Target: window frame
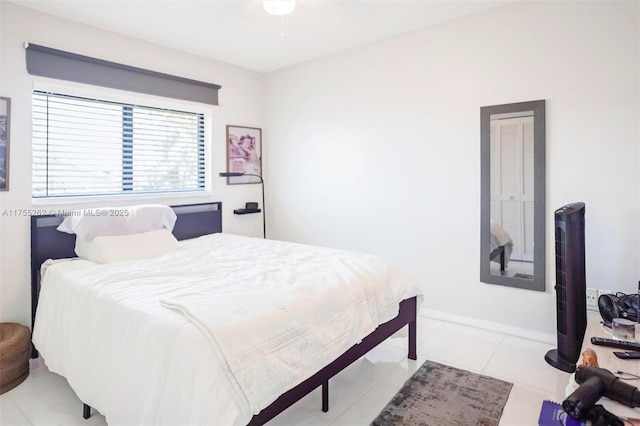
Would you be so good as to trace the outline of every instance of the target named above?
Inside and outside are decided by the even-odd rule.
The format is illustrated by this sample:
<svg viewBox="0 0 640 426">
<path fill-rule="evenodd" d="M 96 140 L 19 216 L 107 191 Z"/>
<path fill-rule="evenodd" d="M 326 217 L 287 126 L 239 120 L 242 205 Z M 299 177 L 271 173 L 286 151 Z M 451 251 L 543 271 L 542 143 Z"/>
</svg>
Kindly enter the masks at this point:
<svg viewBox="0 0 640 426">
<path fill-rule="evenodd" d="M 43 80 L 34 82 L 29 98 L 32 109 L 33 91 L 39 91 L 57 93 L 85 98 L 117 102 L 134 105 L 202 114 L 204 118 L 204 190 L 176 191 L 162 191 L 146 193 L 130 193 L 62 196 L 34 197 L 33 190 L 33 168 L 30 174 L 30 196 L 33 205 L 63 205 L 102 202 L 150 202 L 154 200 L 181 199 L 188 199 L 192 201 L 207 200 L 211 198 L 212 176 L 211 170 L 212 158 L 211 154 L 214 105 L 205 104 L 177 99 L 173 99 L 156 96 L 76 83 Z M 31 133 L 33 132 L 33 111 L 31 108 L 30 123 Z M 31 142 L 29 148 L 33 153 L 33 135 L 31 134 Z M 31 155 L 31 169 L 33 166 L 33 160 Z"/>
</svg>

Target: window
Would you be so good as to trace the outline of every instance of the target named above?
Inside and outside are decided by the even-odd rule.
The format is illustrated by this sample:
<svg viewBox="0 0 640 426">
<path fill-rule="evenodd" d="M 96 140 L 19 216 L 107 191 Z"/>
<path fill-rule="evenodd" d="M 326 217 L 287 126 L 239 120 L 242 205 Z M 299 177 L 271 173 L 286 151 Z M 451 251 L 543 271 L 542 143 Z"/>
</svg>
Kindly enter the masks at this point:
<svg viewBox="0 0 640 426">
<path fill-rule="evenodd" d="M 42 91 L 33 91 L 33 198 L 154 193 L 205 191 L 205 134 L 204 114 L 172 110 Z"/>
</svg>

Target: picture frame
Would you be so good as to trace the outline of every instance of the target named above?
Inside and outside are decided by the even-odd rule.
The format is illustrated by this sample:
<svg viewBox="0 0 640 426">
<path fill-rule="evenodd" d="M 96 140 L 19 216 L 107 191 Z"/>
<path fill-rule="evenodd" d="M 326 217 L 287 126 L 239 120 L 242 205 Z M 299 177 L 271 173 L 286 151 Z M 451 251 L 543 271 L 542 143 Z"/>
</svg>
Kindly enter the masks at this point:
<svg viewBox="0 0 640 426">
<path fill-rule="evenodd" d="M 261 128 L 233 125 L 226 125 L 226 132 L 227 158 L 227 172 L 232 172 L 247 173 L 247 176 L 239 176 L 227 177 L 227 184 L 231 185 L 238 184 L 250 184 L 261 183 L 262 169 L 262 155 L 263 151 L 262 136 L 262 132 Z"/>
<path fill-rule="evenodd" d="M 7 97 L 0 97 L 0 191 L 9 191 L 9 158 L 10 136 L 10 115 L 11 99 Z"/>
</svg>

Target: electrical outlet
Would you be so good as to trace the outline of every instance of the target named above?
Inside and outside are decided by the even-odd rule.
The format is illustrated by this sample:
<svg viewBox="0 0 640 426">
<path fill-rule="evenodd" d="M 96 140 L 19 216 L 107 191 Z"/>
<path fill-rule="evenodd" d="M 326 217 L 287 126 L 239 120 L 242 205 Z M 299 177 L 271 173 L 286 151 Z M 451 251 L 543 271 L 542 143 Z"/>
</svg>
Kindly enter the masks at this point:
<svg viewBox="0 0 640 426">
<path fill-rule="evenodd" d="M 614 293 L 610 290 L 598 289 L 598 297 L 605 294 L 612 294 Z"/>
<path fill-rule="evenodd" d="M 586 302 L 587 306 L 596 307 L 597 305 L 598 293 L 598 289 L 592 288 L 587 288 L 586 291 Z"/>
</svg>

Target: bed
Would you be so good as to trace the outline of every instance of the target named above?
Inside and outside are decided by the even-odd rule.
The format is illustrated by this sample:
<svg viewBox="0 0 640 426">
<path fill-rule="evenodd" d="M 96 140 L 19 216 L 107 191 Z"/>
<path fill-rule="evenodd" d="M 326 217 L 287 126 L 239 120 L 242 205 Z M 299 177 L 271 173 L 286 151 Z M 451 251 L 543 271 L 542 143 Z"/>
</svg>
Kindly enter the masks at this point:
<svg viewBox="0 0 640 426">
<path fill-rule="evenodd" d="M 329 379 L 384 340 L 408 326 L 408 358 L 416 360 L 416 313 L 422 297 L 419 289 L 409 283 L 399 283 L 394 271 L 376 272 L 377 258 L 364 255 L 352 261 L 345 257 L 324 256 L 324 249 L 275 241 L 233 236 L 222 233 L 221 202 L 173 207 L 177 217 L 173 233 L 182 244 L 178 254 L 132 263 L 125 267 L 120 262 L 98 267 L 85 260 L 75 258 L 75 236 L 56 231 L 63 218 L 54 216 L 34 216 L 31 220 L 32 278 L 32 312 L 34 324 L 34 357 L 40 353 L 51 370 L 64 376 L 85 405 L 83 414 L 87 419 L 93 406 L 112 423 L 181 424 L 263 424 L 318 387 L 322 388 L 321 410 L 328 411 Z M 298 282 L 295 276 L 323 275 L 295 268 L 316 267 L 316 271 L 328 271 L 322 261 L 357 275 L 362 272 L 353 265 L 373 270 L 372 281 L 389 279 L 384 291 L 372 291 L 360 284 L 337 298 L 332 285 L 322 286 L 323 291 L 301 301 L 294 296 L 298 291 L 274 290 L 276 309 L 260 307 L 259 301 L 269 299 L 271 282 Z M 278 328 L 288 321 L 293 311 L 314 311 L 326 313 L 302 327 Z M 328 359 L 315 356 L 317 340 L 297 338 L 314 334 L 330 336 L 331 344 L 326 346 Z M 267 312 L 257 324 L 242 320 L 245 311 L 261 313 L 261 308 Z M 195 273 L 201 268 L 216 277 L 216 286 L 209 285 Z M 374 309 L 366 302 L 387 300 L 386 309 Z M 247 331 L 253 328 L 260 329 L 260 342 Z M 180 274 L 170 278 L 167 271 L 160 272 L 161 265 Z M 350 297 L 359 302 L 358 310 L 346 304 Z M 267 357 L 286 361 L 284 366 L 266 361 Z M 279 343 L 290 339 L 298 343 L 289 348 Z M 45 269 L 41 299 L 40 269 Z M 255 262 L 251 256 L 262 256 L 267 262 Z M 180 270 L 186 259 L 196 263 Z M 388 293 L 398 300 L 391 307 Z M 265 265 L 259 270 L 252 269 L 253 263 Z M 359 324 L 356 328 L 347 330 L 346 324 Z M 261 281 L 265 276 L 273 276 L 277 279 Z M 218 298 L 221 290 L 229 299 Z M 182 278 L 192 273 L 188 283 Z"/>
<path fill-rule="evenodd" d="M 490 260 L 500 264 L 500 271 L 505 272 L 507 268 L 513 248 L 513 242 L 509 234 L 495 221 L 491 220 L 490 225 L 491 236 L 490 239 Z"/>
</svg>

